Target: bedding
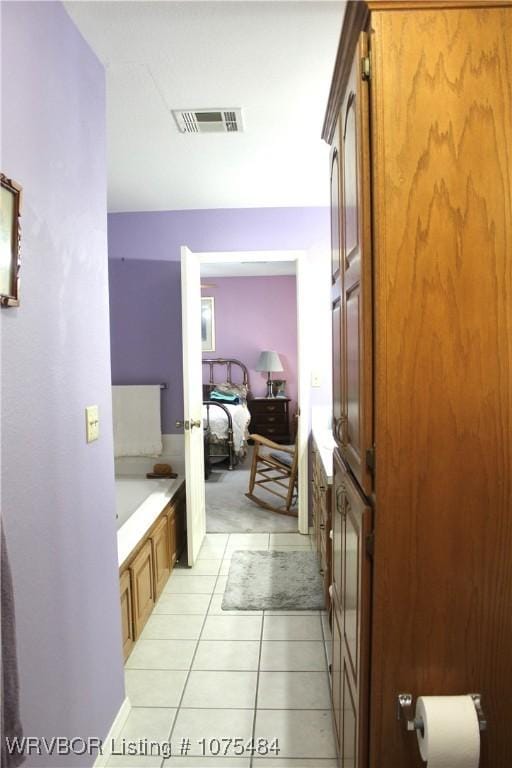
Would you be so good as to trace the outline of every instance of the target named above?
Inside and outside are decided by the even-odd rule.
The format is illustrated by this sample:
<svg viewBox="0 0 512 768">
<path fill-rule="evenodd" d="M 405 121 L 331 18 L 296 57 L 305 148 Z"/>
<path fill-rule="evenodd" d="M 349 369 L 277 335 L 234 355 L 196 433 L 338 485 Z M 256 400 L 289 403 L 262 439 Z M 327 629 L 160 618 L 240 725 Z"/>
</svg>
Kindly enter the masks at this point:
<svg viewBox="0 0 512 768">
<path fill-rule="evenodd" d="M 232 418 L 234 451 L 238 454 L 244 449 L 246 440 L 248 436 L 248 427 L 250 420 L 250 414 L 249 410 L 245 404 L 235 405 L 223 403 L 224 407 L 228 409 Z M 209 410 L 209 422 L 210 436 L 219 440 L 226 440 L 228 436 L 228 421 L 226 413 L 213 402 L 210 406 L 203 405 L 203 419 L 205 424 L 207 424 Z"/>
</svg>

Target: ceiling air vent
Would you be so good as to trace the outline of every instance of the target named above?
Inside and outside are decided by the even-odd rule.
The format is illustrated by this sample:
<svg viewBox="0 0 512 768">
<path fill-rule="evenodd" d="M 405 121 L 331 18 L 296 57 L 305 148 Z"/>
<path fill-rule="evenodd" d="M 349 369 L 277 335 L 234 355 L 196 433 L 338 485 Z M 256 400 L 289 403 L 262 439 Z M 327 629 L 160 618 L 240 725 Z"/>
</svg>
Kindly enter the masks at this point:
<svg viewBox="0 0 512 768">
<path fill-rule="evenodd" d="M 185 133 L 229 133 L 240 132 L 243 130 L 241 109 L 221 109 L 173 110 L 172 112 L 180 132 Z"/>
</svg>

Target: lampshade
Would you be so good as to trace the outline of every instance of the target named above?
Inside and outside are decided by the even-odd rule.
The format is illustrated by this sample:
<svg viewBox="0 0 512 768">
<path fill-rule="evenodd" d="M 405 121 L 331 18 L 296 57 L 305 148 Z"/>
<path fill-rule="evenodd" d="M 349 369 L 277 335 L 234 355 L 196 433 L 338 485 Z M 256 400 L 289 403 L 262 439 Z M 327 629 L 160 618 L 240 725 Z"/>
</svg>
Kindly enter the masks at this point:
<svg viewBox="0 0 512 768">
<path fill-rule="evenodd" d="M 256 371 L 279 372 L 284 370 L 277 352 L 270 350 L 266 350 L 261 352 L 255 369 Z"/>
</svg>

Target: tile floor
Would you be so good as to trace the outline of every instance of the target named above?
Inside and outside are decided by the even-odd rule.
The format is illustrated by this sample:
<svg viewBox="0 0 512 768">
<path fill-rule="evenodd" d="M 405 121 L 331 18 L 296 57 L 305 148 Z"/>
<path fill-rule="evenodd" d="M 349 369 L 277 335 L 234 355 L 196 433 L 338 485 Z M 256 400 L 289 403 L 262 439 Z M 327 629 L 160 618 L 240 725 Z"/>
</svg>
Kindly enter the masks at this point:
<svg viewBox="0 0 512 768">
<path fill-rule="evenodd" d="M 165 768 L 173 766 L 192 768 L 226 766 L 236 768 L 336 768 L 336 754 L 332 728 L 327 660 L 330 638 L 327 618 L 323 612 L 221 611 L 221 603 L 232 553 L 239 549 L 268 549 L 293 550 L 311 547 L 310 538 L 296 533 L 256 533 L 252 534 L 207 534 L 197 564 L 193 569 L 179 568 L 175 569 L 126 665 L 126 691 L 133 707 L 116 743 L 118 752 L 122 750 L 122 742 L 144 739 L 171 743 L 172 755 L 168 760 L 155 755 L 130 756 L 119 754 L 110 756 L 107 766 L 121 768 Z M 246 754 L 237 757 L 232 748 L 228 756 L 202 756 L 201 739 L 223 740 L 241 738 L 244 744 L 252 739 L 277 740 L 280 752 L 266 757 Z M 190 741 L 188 756 L 180 756 L 181 740 Z"/>
</svg>

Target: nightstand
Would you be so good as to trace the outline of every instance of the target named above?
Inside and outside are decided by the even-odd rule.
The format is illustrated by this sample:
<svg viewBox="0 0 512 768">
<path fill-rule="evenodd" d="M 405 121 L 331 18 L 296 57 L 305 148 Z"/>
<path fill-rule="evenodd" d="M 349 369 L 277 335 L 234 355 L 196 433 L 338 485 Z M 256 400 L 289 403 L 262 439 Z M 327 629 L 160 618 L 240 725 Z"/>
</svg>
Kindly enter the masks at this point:
<svg viewBox="0 0 512 768">
<path fill-rule="evenodd" d="M 249 425 L 249 432 L 259 434 L 278 443 L 287 444 L 291 443 L 289 412 L 289 408 L 290 398 L 275 398 L 258 397 L 248 400 L 247 404 L 251 415 L 251 421 Z"/>
</svg>

